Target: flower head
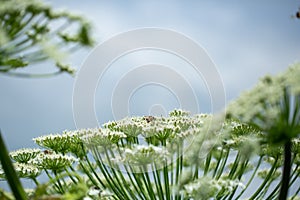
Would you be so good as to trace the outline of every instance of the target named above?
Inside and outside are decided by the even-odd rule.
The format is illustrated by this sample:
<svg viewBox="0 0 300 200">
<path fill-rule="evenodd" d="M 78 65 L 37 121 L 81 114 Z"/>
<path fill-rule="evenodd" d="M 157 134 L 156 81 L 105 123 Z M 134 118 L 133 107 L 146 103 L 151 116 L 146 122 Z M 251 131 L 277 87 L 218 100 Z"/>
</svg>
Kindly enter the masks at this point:
<svg viewBox="0 0 300 200">
<path fill-rule="evenodd" d="M 167 158 L 168 152 L 164 149 L 163 148 L 151 145 L 147 146 L 141 145 L 137 145 L 130 149 L 127 148 L 125 151 L 124 161 L 129 164 L 136 165 L 140 165 L 142 166 L 147 165 L 153 163 L 159 163 L 166 160 Z"/>
<path fill-rule="evenodd" d="M 35 178 L 40 175 L 41 171 L 39 168 L 34 165 L 30 164 L 20 163 L 14 163 L 14 167 L 17 173 L 20 178 Z"/>
<path fill-rule="evenodd" d="M 218 180 L 205 176 L 204 177 L 197 179 L 194 181 L 185 185 L 184 186 L 184 191 L 190 198 L 195 199 L 207 199 L 214 198 L 218 195 L 222 196 L 223 195 L 230 194 L 236 187 L 240 186 L 241 187 L 245 187 L 238 181 L 227 179 L 218 179 Z"/>
<path fill-rule="evenodd" d="M 17 162 L 22 163 L 28 163 L 29 160 L 30 162 L 30 160 L 35 158 L 41 151 L 40 149 L 22 148 L 24 149 L 18 149 L 20 150 L 13 151 L 9 153 L 10 157 Z"/>
<path fill-rule="evenodd" d="M 128 137 L 122 132 L 118 131 L 113 131 L 109 129 L 105 128 L 105 129 L 96 128 L 94 129 L 89 129 L 85 130 L 85 132 L 84 136 L 82 136 L 83 141 L 89 146 L 110 146 L 113 144 L 117 143 L 120 139 Z"/>
<path fill-rule="evenodd" d="M 31 160 L 31 164 L 35 165 L 43 169 L 47 169 L 55 171 L 63 169 L 72 165 L 72 163 L 76 161 L 76 158 L 72 156 L 59 154 L 55 153 L 40 153 L 35 159 Z"/>
<path fill-rule="evenodd" d="M 244 122 L 254 124 L 266 133 L 268 133 L 267 138 L 271 143 L 280 143 L 296 137 L 299 133 L 299 121 L 300 105 L 299 99 L 300 95 L 300 64 L 295 64 L 284 72 L 276 76 L 267 76 L 260 80 L 258 84 L 253 89 L 243 93 L 240 97 L 229 105 L 227 111 L 229 116 L 237 118 Z"/>
<path fill-rule="evenodd" d="M 73 131 L 65 131 L 64 130 L 63 135 L 67 135 L 69 139 L 68 150 L 68 152 L 70 152 L 76 156 L 76 157 L 81 159 L 82 158 L 87 154 L 87 150 L 83 144 L 82 135 L 83 137 L 84 131 L 85 130 L 77 130 Z"/>
<path fill-rule="evenodd" d="M 71 138 L 70 136 L 66 134 L 62 135 L 58 134 L 52 134 L 48 135 L 42 136 L 35 138 L 33 138 L 34 142 L 40 146 L 43 147 L 51 149 L 56 152 L 65 153 L 69 151 L 69 148 L 71 144 Z"/>
</svg>

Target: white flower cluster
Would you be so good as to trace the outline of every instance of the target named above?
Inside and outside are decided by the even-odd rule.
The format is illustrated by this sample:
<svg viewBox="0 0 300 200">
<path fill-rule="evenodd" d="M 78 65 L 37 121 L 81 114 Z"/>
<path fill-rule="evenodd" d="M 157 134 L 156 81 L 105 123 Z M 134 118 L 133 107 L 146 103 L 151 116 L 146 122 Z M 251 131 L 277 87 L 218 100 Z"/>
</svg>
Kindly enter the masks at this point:
<svg viewBox="0 0 300 200">
<path fill-rule="evenodd" d="M 36 157 L 41 151 L 40 149 L 30 148 L 25 148 L 21 149 L 18 150 L 14 151 L 13 151 L 9 153 L 10 157 L 17 162 L 22 163 L 28 163 L 28 161 Z"/>
<path fill-rule="evenodd" d="M 89 146 L 110 146 L 113 144 L 117 143 L 120 139 L 128 137 L 122 132 L 118 131 L 113 131 L 109 129 L 105 128 L 105 129 L 96 128 L 94 129 L 89 129 L 83 130 L 84 134 L 83 133 L 82 140 Z"/>
<path fill-rule="evenodd" d="M 164 148 L 151 145 L 146 146 L 144 145 L 135 145 L 132 149 L 126 148 L 123 162 L 134 165 L 143 166 L 150 164 L 159 163 L 166 161 L 168 157 L 168 152 Z"/>
<path fill-rule="evenodd" d="M 19 177 L 24 178 L 34 178 L 40 175 L 41 171 L 39 168 L 34 165 L 30 164 L 20 163 L 14 163 L 14 167 Z"/>
<path fill-rule="evenodd" d="M 106 123 L 103 126 L 108 129 L 115 131 L 120 131 L 124 133 L 128 138 L 134 137 L 138 137 L 140 135 L 145 138 L 154 138 L 158 140 L 165 140 L 169 139 L 170 140 L 178 137 L 181 138 L 186 136 L 190 134 L 194 134 L 196 132 L 192 129 L 203 125 L 203 120 L 207 115 L 201 115 L 189 116 L 188 112 L 181 110 L 175 110 L 171 112 L 169 117 L 156 117 L 150 116 L 125 118 L 121 120 Z"/>
<path fill-rule="evenodd" d="M 142 131 L 142 127 L 146 125 L 146 121 L 141 117 L 128 117 L 118 121 L 110 122 L 104 124 L 103 126 L 113 131 L 120 131 L 124 133 L 128 137 L 137 137 Z"/>
<path fill-rule="evenodd" d="M 73 161 L 74 162 L 78 160 L 74 157 L 69 155 L 65 155 L 53 153 L 42 153 L 37 156 L 37 157 L 30 161 L 30 163 L 39 167 L 43 169 L 47 169 L 55 171 L 63 169 L 68 167 L 72 165 Z"/>
<path fill-rule="evenodd" d="M 115 199 L 111 196 L 113 196 L 113 193 L 108 190 L 107 189 L 103 190 L 92 188 L 90 188 L 87 193 L 88 196 L 84 197 L 83 200 L 90 200 L 97 199 L 106 200 L 110 200 Z"/>
<path fill-rule="evenodd" d="M 208 199 L 215 198 L 221 191 L 223 196 L 226 192 L 226 194 L 230 194 L 236 187 L 239 187 L 244 188 L 244 185 L 240 182 L 235 180 L 225 179 L 218 179 L 220 180 L 213 179 L 209 177 L 203 177 L 199 179 L 198 179 L 191 183 L 184 185 L 184 191 L 187 195 L 188 196 L 193 199 Z"/>
<path fill-rule="evenodd" d="M 32 164 L 28 163 L 21 163 L 15 162 L 14 161 L 13 166 L 17 174 L 20 178 L 29 178 L 33 179 L 40 175 L 41 173 L 41 169 L 40 169 L 36 166 Z M 1 166 L 0 169 L 0 178 L 6 179 L 6 176 Z"/>
<path fill-rule="evenodd" d="M 33 141 L 40 146 L 43 147 L 51 149 L 57 152 L 65 153 L 69 151 L 69 148 L 72 143 L 72 138 L 70 135 L 66 134 L 60 135 L 62 134 L 52 134 L 48 135 L 42 136 L 35 138 L 33 138 Z"/>
<path fill-rule="evenodd" d="M 280 104 L 282 100 L 285 89 L 289 89 L 292 95 L 300 95 L 300 63 L 292 66 L 285 72 L 276 76 L 267 76 L 260 81 L 252 90 L 244 92 L 239 98 L 231 103 L 227 108 L 227 113 L 231 116 L 236 117 L 241 120 L 245 122 L 250 122 L 255 123 L 265 130 L 272 126 L 278 117 L 280 112 Z"/>
</svg>

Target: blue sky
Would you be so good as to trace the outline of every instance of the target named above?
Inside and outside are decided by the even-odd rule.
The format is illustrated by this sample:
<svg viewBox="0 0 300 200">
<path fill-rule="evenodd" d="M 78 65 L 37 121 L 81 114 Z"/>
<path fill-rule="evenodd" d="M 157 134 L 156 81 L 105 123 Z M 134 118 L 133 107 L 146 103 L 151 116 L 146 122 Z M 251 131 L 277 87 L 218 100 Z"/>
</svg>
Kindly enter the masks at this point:
<svg viewBox="0 0 300 200">
<path fill-rule="evenodd" d="M 55 7 L 70 10 L 84 15 L 94 24 L 94 35 L 99 43 L 119 33 L 137 28 L 150 27 L 166 28 L 180 32 L 191 38 L 204 47 L 209 55 L 216 65 L 222 77 L 226 93 L 227 102 L 236 98 L 241 91 L 251 88 L 260 77 L 269 74 L 275 74 L 285 69 L 289 65 L 300 60 L 300 20 L 292 19 L 291 15 L 295 13 L 300 5 L 300 1 L 291 0 L 283 1 L 231 1 L 141 1 L 91 1 L 79 1 L 57 0 L 48 2 Z M 1 93 L 0 106 L 0 127 L 8 146 L 10 150 L 33 146 L 32 138 L 41 135 L 51 133 L 59 133 L 66 129 L 72 130 L 76 128 L 73 118 L 72 107 L 72 94 L 75 79 L 67 74 L 47 79 L 26 79 L 9 77 L 0 74 L 0 89 Z M 91 50 L 83 50 L 70 57 L 70 62 L 78 69 Z M 98 122 L 102 123 L 112 118 L 110 114 L 103 114 L 103 104 L 98 91 L 96 95 L 97 103 L 96 108 L 98 116 L 102 116 Z M 142 98 L 151 98 L 143 90 L 132 97 L 140 104 Z M 109 88 L 109 79 L 118 79 L 117 69 L 111 76 L 107 75 L 104 87 Z M 133 114 L 143 114 L 144 110 L 139 110 L 133 108 Z M 52 63 L 43 63 L 36 67 L 47 67 Z M 156 101 L 150 101 L 144 106 L 148 106 Z M 140 59 L 139 54 L 131 59 Z"/>
</svg>

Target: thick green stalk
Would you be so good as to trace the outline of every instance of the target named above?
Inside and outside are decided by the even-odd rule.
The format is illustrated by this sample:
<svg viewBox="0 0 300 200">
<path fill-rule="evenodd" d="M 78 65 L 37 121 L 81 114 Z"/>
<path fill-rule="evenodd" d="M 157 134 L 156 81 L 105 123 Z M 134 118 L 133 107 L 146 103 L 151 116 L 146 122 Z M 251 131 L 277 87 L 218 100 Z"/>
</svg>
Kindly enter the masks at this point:
<svg viewBox="0 0 300 200">
<path fill-rule="evenodd" d="M 290 177 L 291 167 L 291 148 L 292 144 L 290 140 L 286 142 L 284 146 L 284 161 L 283 174 L 281 183 L 281 187 L 279 196 L 279 200 L 286 200 L 287 198 L 289 186 Z"/>
<path fill-rule="evenodd" d="M 0 132 L 0 158 L 1 164 L 6 176 L 7 180 L 15 198 L 19 200 L 26 200 L 27 198 L 27 196 L 16 173 L 11 161 L 9 157 L 8 151 L 5 145 L 4 141 L 2 137 L 1 130 Z"/>
</svg>

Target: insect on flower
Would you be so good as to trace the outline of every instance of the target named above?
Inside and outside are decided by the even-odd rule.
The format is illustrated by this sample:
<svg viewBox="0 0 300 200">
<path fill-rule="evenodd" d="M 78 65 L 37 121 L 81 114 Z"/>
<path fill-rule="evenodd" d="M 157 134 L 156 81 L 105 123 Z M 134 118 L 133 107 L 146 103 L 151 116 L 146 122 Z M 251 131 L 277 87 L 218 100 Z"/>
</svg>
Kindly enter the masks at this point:
<svg viewBox="0 0 300 200">
<path fill-rule="evenodd" d="M 145 116 L 142 118 L 148 122 L 146 123 L 149 123 L 155 120 L 155 117 L 151 116 Z"/>
<path fill-rule="evenodd" d="M 44 150 L 43 153 L 46 154 L 52 154 L 52 151 L 48 150 Z"/>
</svg>

